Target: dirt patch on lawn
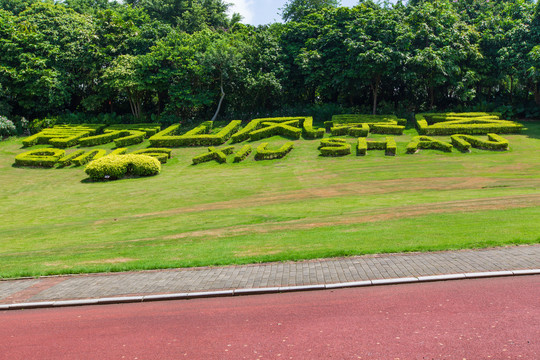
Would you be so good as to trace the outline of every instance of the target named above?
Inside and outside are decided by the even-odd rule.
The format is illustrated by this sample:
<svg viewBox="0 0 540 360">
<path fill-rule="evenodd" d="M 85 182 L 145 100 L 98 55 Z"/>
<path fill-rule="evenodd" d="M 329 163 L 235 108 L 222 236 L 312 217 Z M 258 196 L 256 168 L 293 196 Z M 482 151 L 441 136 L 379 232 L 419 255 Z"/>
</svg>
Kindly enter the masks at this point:
<svg viewBox="0 0 540 360">
<path fill-rule="evenodd" d="M 214 238 L 244 235 L 255 233 L 269 233 L 278 231 L 303 230 L 333 226 L 367 223 L 422 216 L 433 214 L 450 213 L 462 213 L 492 210 L 500 210 L 540 206 L 540 194 L 526 195 L 479 199 L 464 200 L 427 204 L 420 204 L 408 206 L 399 206 L 390 208 L 363 210 L 345 215 L 321 218 L 312 218 L 308 220 L 298 220 L 242 226 L 187 232 L 164 237 L 167 240 L 182 239 L 198 237 L 205 237 Z"/>
<path fill-rule="evenodd" d="M 112 259 L 106 259 L 100 260 L 88 261 L 80 262 L 79 265 L 92 265 L 107 264 L 111 264 L 126 263 L 131 261 L 135 261 L 138 259 L 124 258 L 116 258 Z"/>
<path fill-rule="evenodd" d="M 176 208 L 163 211 L 135 214 L 130 216 L 96 221 L 93 225 L 97 225 L 134 218 L 143 218 L 169 216 L 186 213 L 254 207 L 266 205 L 321 198 L 328 198 L 350 196 L 384 194 L 398 192 L 411 192 L 425 190 L 445 190 L 478 189 L 502 186 L 516 188 L 531 187 L 540 187 L 540 179 L 500 179 L 481 177 L 456 178 L 421 178 L 399 179 L 370 181 L 330 185 L 322 188 L 310 188 L 284 193 L 276 193 L 268 192 L 255 196 L 227 201 Z"/>
</svg>

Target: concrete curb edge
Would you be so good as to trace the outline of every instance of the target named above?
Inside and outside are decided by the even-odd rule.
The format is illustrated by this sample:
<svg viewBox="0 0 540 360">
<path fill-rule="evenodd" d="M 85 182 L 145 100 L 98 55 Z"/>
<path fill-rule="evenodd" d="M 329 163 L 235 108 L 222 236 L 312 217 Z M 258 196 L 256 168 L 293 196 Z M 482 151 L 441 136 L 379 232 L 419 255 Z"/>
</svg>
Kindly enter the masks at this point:
<svg viewBox="0 0 540 360">
<path fill-rule="evenodd" d="M 77 306 L 100 305 L 105 305 L 125 303 L 150 302 L 160 301 L 183 300 L 203 298 L 238 296 L 307 291 L 339 289 L 372 286 L 392 285 L 412 283 L 417 283 L 456 280 L 501 277 L 535 275 L 540 275 L 540 269 L 529 269 L 527 270 L 517 270 L 467 273 L 450 274 L 401 278 L 369 280 L 341 283 L 299 286 L 292 286 L 227 290 L 170 294 L 131 296 L 107 297 L 95 299 L 69 300 L 24 303 L 10 304 L 0 304 L 0 311 L 46 308 L 71 307 Z"/>
</svg>

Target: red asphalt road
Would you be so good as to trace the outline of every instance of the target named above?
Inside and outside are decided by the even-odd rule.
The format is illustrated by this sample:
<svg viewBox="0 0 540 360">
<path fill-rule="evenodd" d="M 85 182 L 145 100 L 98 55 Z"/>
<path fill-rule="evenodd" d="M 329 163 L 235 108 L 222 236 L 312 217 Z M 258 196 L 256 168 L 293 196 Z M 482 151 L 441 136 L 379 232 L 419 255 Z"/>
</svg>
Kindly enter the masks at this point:
<svg viewBox="0 0 540 360">
<path fill-rule="evenodd" d="M 540 359 L 540 276 L 530 276 L 456 281 L 283 294 L 85 307 L 0 312 L 0 359 L 303 359 Z"/>
</svg>

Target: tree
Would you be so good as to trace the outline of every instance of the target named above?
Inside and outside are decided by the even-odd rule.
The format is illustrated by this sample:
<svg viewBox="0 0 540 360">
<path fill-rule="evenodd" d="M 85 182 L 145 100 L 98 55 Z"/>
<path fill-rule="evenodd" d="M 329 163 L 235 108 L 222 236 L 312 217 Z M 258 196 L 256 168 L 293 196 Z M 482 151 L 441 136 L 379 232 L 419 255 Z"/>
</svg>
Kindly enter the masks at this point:
<svg viewBox="0 0 540 360">
<path fill-rule="evenodd" d="M 140 70 L 140 61 L 137 56 L 127 55 L 121 55 L 114 59 L 110 67 L 106 69 L 103 75 L 104 85 L 117 92 L 121 96 L 126 96 L 129 102 L 131 111 L 133 116 L 138 119 L 142 114 L 141 110 L 145 87 L 142 78 Z"/>
<path fill-rule="evenodd" d="M 358 10 L 359 18 L 350 24 L 350 36 L 346 41 L 347 51 L 352 72 L 357 73 L 358 80 L 369 83 L 372 94 L 373 103 L 372 110 L 374 116 L 377 111 L 377 102 L 382 82 L 387 80 L 391 75 L 401 70 L 402 65 L 405 59 L 403 49 L 401 49 L 402 37 L 405 31 L 400 21 L 399 12 L 392 9 L 380 7 L 373 3 L 367 2 L 361 4 Z"/>
<path fill-rule="evenodd" d="M 225 89 L 226 83 L 231 83 L 234 79 L 234 75 L 236 68 L 240 66 L 243 60 L 243 51 L 244 45 L 239 37 L 232 35 L 227 35 L 223 34 L 213 41 L 202 56 L 202 63 L 209 68 L 212 72 L 217 73 L 219 84 L 220 97 L 217 106 L 217 108 L 211 120 L 216 121 L 226 95 Z"/>
<path fill-rule="evenodd" d="M 284 6 L 284 8 L 280 9 L 282 12 L 282 19 L 285 21 L 301 21 L 305 17 L 310 14 L 318 11 L 326 7 L 337 7 L 341 4 L 339 0 L 289 0 Z"/>
</svg>

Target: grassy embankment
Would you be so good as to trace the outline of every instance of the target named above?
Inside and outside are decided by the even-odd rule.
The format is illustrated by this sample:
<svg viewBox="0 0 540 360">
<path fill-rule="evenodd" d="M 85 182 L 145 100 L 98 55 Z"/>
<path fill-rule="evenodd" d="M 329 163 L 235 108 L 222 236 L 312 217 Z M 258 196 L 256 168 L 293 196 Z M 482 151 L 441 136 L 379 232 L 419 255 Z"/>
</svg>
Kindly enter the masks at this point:
<svg viewBox="0 0 540 360">
<path fill-rule="evenodd" d="M 215 162 L 192 166 L 190 158 L 207 150 L 203 148 L 175 149 L 171 160 L 157 177 L 132 179 L 103 183 L 89 183 L 82 168 L 50 169 L 17 168 L 12 166 L 15 155 L 25 151 L 19 138 L 0 142 L 0 277 L 34 276 L 52 274 L 253 263 L 377 253 L 475 248 L 514 244 L 540 243 L 540 123 L 527 123 L 528 130 L 521 135 L 505 135 L 511 146 L 510 152 L 493 152 L 473 149 L 469 154 L 422 150 L 414 155 L 405 154 L 406 144 L 417 132 L 408 129 L 405 135 L 396 137 L 399 155 L 385 158 L 383 151 L 370 151 L 366 157 L 321 158 L 317 149 L 319 141 L 296 140 L 294 150 L 283 160 L 255 162 L 252 154 L 244 163 L 219 165 Z M 270 139 L 270 144 L 281 145 L 285 139 L 277 137 Z M 132 148 L 147 147 L 147 143 Z"/>
</svg>

